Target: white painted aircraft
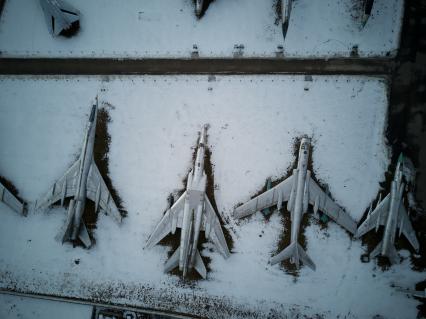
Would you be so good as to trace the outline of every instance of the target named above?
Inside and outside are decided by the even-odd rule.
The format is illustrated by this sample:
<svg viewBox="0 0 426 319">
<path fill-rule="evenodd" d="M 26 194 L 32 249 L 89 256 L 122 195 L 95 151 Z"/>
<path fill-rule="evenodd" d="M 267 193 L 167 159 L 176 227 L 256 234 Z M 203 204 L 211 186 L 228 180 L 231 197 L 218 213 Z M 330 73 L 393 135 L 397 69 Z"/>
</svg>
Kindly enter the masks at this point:
<svg viewBox="0 0 426 319">
<path fill-rule="evenodd" d="M 399 227 L 399 236 L 403 233 L 415 250 L 418 251 L 419 245 L 416 235 L 411 223 L 403 202 L 403 196 L 405 187 L 404 178 L 406 180 L 404 164 L 404 157 L 402 153 L 399 157 L 393 181 L 391 183 L 391 188 L 390 193 L 384 199 L 379 201 L 373 212 L 371 206 L 366 219 L 360 226 L 357 231 L 356 237 L 360 237 L 375 227 L 376 232 L 381 225 L 385 227 L 383 238 L 376 248 L 369 254 L 372 259 L 378 255 L 387 256 L 392 264 L 398 263 L 399 259 L 397 252 L 394 246 L 394 242 L 396 237 L 396 231 Z"/>
<path fill-rule="evenodd" d="M 94 202 L 96 212 L 100 209 L 108 215 L 112 216 L 117 222 L 121 222 L 122 217 L 94 161 L 93 152 L 95 138 L 97 115 L 97 100 L 95 105 L 93 105 L 87 125 L 80 157 L 52 187 L 43 198 L 36 203 L 36 209 L 45 209 L 50 206 L 59 201 L 63 205 L 65 198 L 72 197 L 69 204 L 66 225 L 62 238 L 62 242 L 69 241 L 75 242 L 78 237 L 87 249 L 91 246 L 91 240 L 85 225 L 82 219 L 86 201 L 86 197 Z"/>
<path fill-rule="evenodd" d="M 40 0 L 41 7 L 44 13 L 47 26 L 51 35 L 57 36 L 61 34 L 66 34 L 71 28 L 79 26 L 80 12 L 68 4 L 61 0 Z"/>
<path fill-rule="evenodd" d="M 224 235 L 218 218 L 206 194 L 206 187 L 207 177 L 204 171 L 204 163 L 207 126 L 204 126 L 200 138 L 194 168 L 188 175 L 186 191 L 180 197 L 166 212 L 150 237 L 147 242 L 146 247 L 152 247 L 170 233 L 174 234 L 177 228 L 181 228 L 180 245 L 167 262 L 163 271 L 168 272 L 179 266 L 179 270 L 183 272 L 184 278 L 193 267 L 205 279 L 207 274 L 205 266 L 198 250 L 198 243 L 200 231 L 204 231 L 206 238 L 211 240 L 215 245 L 224 258 L 228 258 L 230 255 Z"/>
<path fill-rule="evenodd" d="M 275 264 L 281 261 L 288 259 L 299 268 L 300 261 L 315 271 L 316 266 L 298 242 L 298 238 L 302 217 L 308 210 L 308 204 L 313 205 L 315 215 L 319 209 L 325 214 L 337 223 L 353 234 L 356 232 L 356 222 L 323 191 L 321 189 L 311 177 L 311 173 L 307 168 L 309 155 L 310 141 L 308 138 L 302 138 L 299 151 L 297 168 L 293 170 L 293 174 L 279 184 L 235 209 L 234 216 L 240 218 L 247 216 L 272 206 L 276 205 L 278 210 L 280 210 L 283 202 L 287 201 L 287 209 L 291 214 L 291 244 L 277 255 L 270 260 L 271 264 Z"/>
</svg>

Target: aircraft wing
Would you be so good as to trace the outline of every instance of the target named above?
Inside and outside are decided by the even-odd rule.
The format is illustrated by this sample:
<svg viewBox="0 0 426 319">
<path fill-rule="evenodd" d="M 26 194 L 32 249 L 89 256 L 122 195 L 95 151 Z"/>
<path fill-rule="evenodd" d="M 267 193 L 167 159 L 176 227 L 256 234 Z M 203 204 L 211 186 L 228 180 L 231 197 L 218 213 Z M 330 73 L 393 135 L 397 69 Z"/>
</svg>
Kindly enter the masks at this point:
<svg viewBox="0 0 426 319">
<path fill-rule="evenodd" d="M 67 17 L 69 22 L 71 22 L 71 23 L 78 20 L 79 18 L 80 11 L 76 9 L 64 1 L 60 0 L 55 0 L 58 2 L 59 6 L 59 10 L 64 14 L 66 14 Z"/>
<path fill-rule="evenodd" d="M 292 175 L 274 187 L 252 199 L 246 203 L 236 208 L 234 212 L 234 217 L 241 218 L 252 214 L 263 209 L 276 205 L 281 192 L 282 201 L 288 201 L 291 191 L 294 176 Z"/>
<path fill-rule="evenodd" d="M 61 204 L 63 204 L 63 200 L 67 197 L 74 196 L 76 191 L 77 178 L 80 165 L 80 158 L 71 166 L 61 178 L 54 183 L 54 184 L 44 196 L 43 198 L 36 203 L 36 208 L 39 209 L 41 208 L 44 209 L 50 206 L 61 199 Z"/>
<path fill-rule="evenodd" d="M 318 209 L 321 211 L 337 223 L 346 229 L 353 234 L 355 234 L 357 229 L 357 225 L 355 221 L 340 207 L 320 188 L 311 177 L 309 180 L 309 202 L 311 205 L 315 205 L 315 202 L 318 206 Z"/>
<path fill-rule="evenodd" d="M 357 231 L 356 237 L 360 237 L 369 231 L 377 226 L 377 222 L 380 225 L 385 225 L 386 220 L 389 212 L 390 197 L 389 193 L 377 206 L 360 226 Z"/>
<path fill-rule="evenodd" d="M 206 238 L 210 239 L 215 245 L 219 251 L 225 258 L 229 258 L 230 254 L 221 226 L 220 221 L 215 212 L 206 194 L 205 196 L 205 212 L 203 215 L 202 224 L 202 228 L 205 232 Z"/>
<path fill-rule="evenodd" d="M 8 190 L 0 183 L 0 201 L 4 202 L 5 204 L 15 211 L 22 214 L 24 213 L 24 205 Z"/>
<path fill-rule="evenodd" d="M 180 197 L 172 206 L 171 208 L 167 210 L 149 238 L 146 244 L 146 247 L 152 247 L 165 237 L 165 236 L 171 232 L 174 233 L 175 227 L 182 228 L 183 213 L 186 194 L 186 190 Z"/>
<path fill-rule="evenodd" d="M 107 215 L 114 217 L 117 222 L 121 222 L 122 217 L 107 187 L 101 175 L 97 166 L 94 161 L 93 161 L 89 171 L 89 175 L 88 176 L 86 194 L 89 199 L 95 202 L 96 208 L 100 207 Z"/>
<path fill-rule="evenodd" d="M 419 250 L 419 243 L 414 230 L 410 221 L 409 217 L 403 204 L 401 203 L 398 215 L 398 227 L 402 226 L 402 230 L 400 230 L 408 240 L 414 249 L 417 251 Z"/>
</svg>

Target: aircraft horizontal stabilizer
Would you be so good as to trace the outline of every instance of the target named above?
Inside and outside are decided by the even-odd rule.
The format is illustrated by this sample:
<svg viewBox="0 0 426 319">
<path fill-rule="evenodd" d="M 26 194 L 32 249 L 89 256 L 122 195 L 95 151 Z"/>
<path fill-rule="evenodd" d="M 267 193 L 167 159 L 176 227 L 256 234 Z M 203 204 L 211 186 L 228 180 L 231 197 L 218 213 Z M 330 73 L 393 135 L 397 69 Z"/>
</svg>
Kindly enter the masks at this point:
<svg viewBox="0 0 426 319">
<path fill-rule="evenodd" d="M 79 233 L 78 237 L 82 242 L 86 248 L 89 248 L 91 245 L 91 240 L 88 233 L 87 229 L 83 221 L 80 226 Z"/>
<path fill-rule="evenodd" d="M 316 270 L 316 266 L 309 256 L 307 254 L 303 249 L 300 244 L 297 244 L 298 248 L 298 252 L 299 256 L 302 261 L 302 263 L 308 266 L 313 270 Z"/>
<path fill-rule="evenodd" d="M 282 261 L 290 258 L 294 255 L 296 246 L 296 243 L 293 243 L 291 244 L 278 254 L 271 258 L 270 263 L 273 265 Z"/>
<path fill-rule="evenodd" d="M 201 275 L 204 280 L 206 277 L 207 272 L 205 266 L 203 262 L 200 254 L 198 250 L 197 251 L 195 257 L 195 262 L 194 266 L 197 272 Z"/>
<path fill-rule="evenodd" d="M 74 215 L 75 211 L 75 201 L 76 200 L 72 199 L 69 204 L 67 214 L 67 218 L 64 227 L 64 229 L 62 237 L 62 243 L 63 243 L 70 240 L 73 222 Z"/>
<path fill-rule="evenodd" d="M 382 240 L 369 255 L 371 259 L 372 258 L 373 258 L 381 254 L 382 246 Z"/>
<path fill-rule="evenodd" d="M 316 267 L 314 263 L 311 259 L 303 249 L 301 245 L 295 242 L 291 244 L 277 255 L 271 258 L 270 263 L 273 265 L 277 263 L 290 258 L 294 258 L 296 266 L 299 267 L 299 257 L 303 263 L 304 264 L 308 266 L 313 270 L 316 270 Z"/>
<path fill-rule="evenodd" d="M 177 267 L 178 267 L 179 263 L 180 247 L 181 246 L 179 246 L 170 258 L 169 258 L 164 267 L 164 271 L 165 273 L 170 271 Z"/>
</svg>

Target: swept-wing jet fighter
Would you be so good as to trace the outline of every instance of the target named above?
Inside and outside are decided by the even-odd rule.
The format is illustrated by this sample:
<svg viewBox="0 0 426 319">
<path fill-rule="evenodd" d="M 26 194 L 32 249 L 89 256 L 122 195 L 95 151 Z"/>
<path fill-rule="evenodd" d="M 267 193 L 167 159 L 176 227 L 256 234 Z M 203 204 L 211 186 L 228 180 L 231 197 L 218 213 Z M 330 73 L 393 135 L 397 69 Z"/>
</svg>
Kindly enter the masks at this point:
<svg viewBox="0 0 426 319">
<path fill-rule="evenodd" d="M 283 37 L 285 38 L 286 36 L 289 24 L 290 16 L 292 5 L 292 0 L 282 0 L 281 3 L 282 23 L 282 27 Z"/>
<path fill-rule="evenodd" d="M 195 3 L 195 13 L 198 18 L 200 18 L 202 11 L 204 3 L 204 0 L 196 0 Z"/>
<path fill-rule="evenodd" d="M 403 233 L 415 250 L 418 251 L 419 245 L 416 235 L 411 223 L 403 202 L 403 196 L 405 187 L 404 162 L 404 157 L 402 153 L 399 157 L 393 181 L 391 183 L 390 193 L 384 199 L 379 201 L 373 212 L 371 206 L 366 219 L 360 226 L 357 231 L 356 237 L 360 237 L 374 228 L 377 230 L 381 225 L 385 227 L 382 241 L 378 245 L 370 254 L 370 257 L 373 258 L 379 255 L 388 257 L 392 265 L 399 261 L 398 255 L 394 245 L 397 227 L 399 230 L 399 236 Z"/>
<path fill-rule="evenodd" d="M 92 108 L 84 137 L 82 150 L 79 158 L 51 188 L 43 198 L 36 203 L 36 209 L 44 209 L 59 201 L 63 206 L 65 198 L 72 197 L 69 203 L 67 218 L 64 232 L 62 238 L 62 242 L 69 241 L 75 242 L 78 237 L 87 249 L 91 246 L 91 240 L 82 218 L 87 198 L 94 202 L 96 212 L 100 209 L 120 223 L 122 218 L 120 213 L 94 161 L 93 154 L 97 116 L 97 102 Z"/>
<path fill-rule="evenodd" d="M 311 177 L 311 173 L 307 168 L 309 155 L 310 141 L 308 138 L 302 138 L 299 150 L 297 168 L 293 170 L 293 174 L 279 184 L 242 205 L 236 208 L 234 212 L 234 217 L 241 218 L 275 205 L 279 211 L 283 202 L 287 201 L 287 209 L 291 214 L 291 244 L 277 255 L 270 260 L 271 264 L 275 264 L 283 260 L 289 259 L 298 269 L 300 261 L 314 270 L 316 266 L 298 242 L 298 238 L 301 220 L 303 216 L 308 210 L 308 204 L 313 205 L 315 215 L 320 210 L 337 223 L 353 234 L 356 232 L 356 222 L 326 194 L 316 183 Z"/>
<path fill-rule="evenodd" d="M 44 13 L 46 22 L 49 30 L 50 34 L 54 36 L 63 35 L 67 36 L 72 34 L 72 30 L 77 30 L 79 27 L 80 12 L 68 4 L 61 0 L 39 0 Z"/>
<path fill-rule="evenodd" d="M 204 126 L 199 140 L 196 158 L 194 168 L 188 175 L 186 191 L 180 197 L 166 212 L 150 237 L 147 242 L 146 247 L 152 247 L 170 233 L 174 234 L 177 228 L 181 228 L 180 245 L 167 262 L 163 271 L 167 272 L 179 266 L 179 270 L 183 272 L 184 278 L 193 267 L 204 279 L 206 276 L 206 269 L 198 250 L 198 243 L 200 231 L 204 231 L 206 238 L 211 240 L 215 245 L 220 253 L 227 259 L 230 255 L 224 235 L 221 228 L 220 222 L 206 194 L 206 187 L 207 177 L 204 171 L 204 163 L 207 126 Z"/>
<path fill-rule="evenodd" d="M 24 204 L 19 201 L 13 194 L 0 183 L 0 201 L 3 202 L 12 209 L 17 212 L 21 214 L 24 214 Z"/>
</svg>

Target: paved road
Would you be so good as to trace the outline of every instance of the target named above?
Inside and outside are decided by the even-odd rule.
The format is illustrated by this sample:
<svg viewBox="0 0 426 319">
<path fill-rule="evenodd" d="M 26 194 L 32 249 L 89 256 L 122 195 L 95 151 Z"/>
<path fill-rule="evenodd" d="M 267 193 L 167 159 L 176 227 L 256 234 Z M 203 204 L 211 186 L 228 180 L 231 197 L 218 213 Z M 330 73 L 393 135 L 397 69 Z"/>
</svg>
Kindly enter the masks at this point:
<svg viewBox="0 0 426 319">
<path fill-rule="evenodd" d="M 278 58 L 274 59 L 258 59 L 246 58 L 224 59 L 138 59 L 75 58 L 71 59 L 31 58 L 27 59 L 5 58 L 0 58 L 0 74 L 31 74 L 44 75 L 49 74 L 80 75 L 137 74 L 264 74 L 284 73 L 291 74 L 357 74 L 372 75 L 391 74 L 394 68 L 394 61 L 390 59 L 368 59 L 344 58 L 324 60 L 317 59 L 307 60 Z"/>
<path fill-rule="evenodd" d="M 140 307 L 135 307 L 124 305 L 113 304 L 91 301 L 87 300 L 62 296 L 54 296 L 43 294 L 31 293 L 27 293 L 0 289 L 0 294 L 22 297 L 31 298 L 42 300 L 46 300 L 56 302 L 62 302 L 81 305 L 85 305 L 98 307 L 111 309 L 124 310 L 135 312 L 140 312 L 146 315 L 159 316 L 164 316 L 168 318 L 172 317 L 178 319 L 185 319 L 196 318 L 198 317 L 189 316 L 184 314 L 174 313 L 153 309 L 144 308 Z"/>
</svg>

